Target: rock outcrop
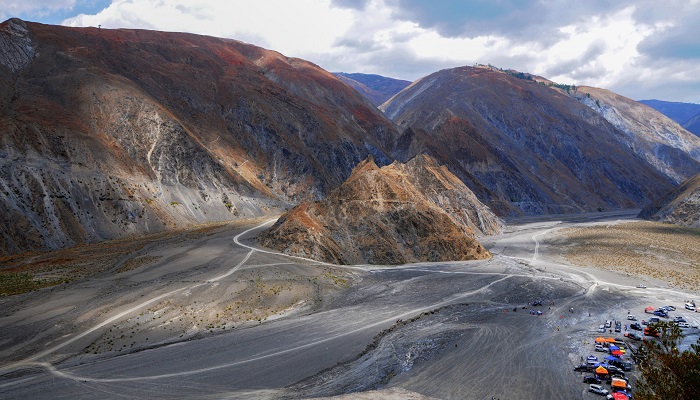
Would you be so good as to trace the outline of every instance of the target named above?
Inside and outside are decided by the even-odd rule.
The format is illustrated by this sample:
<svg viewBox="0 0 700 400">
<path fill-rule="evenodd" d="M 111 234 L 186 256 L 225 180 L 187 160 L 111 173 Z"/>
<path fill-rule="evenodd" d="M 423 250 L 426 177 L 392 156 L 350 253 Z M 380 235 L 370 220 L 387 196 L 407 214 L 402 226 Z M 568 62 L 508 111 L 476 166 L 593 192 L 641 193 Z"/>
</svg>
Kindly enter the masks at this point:
<svg viewBox="0 0 700 400">
<path fill-rule="evenodd" d="M 700 228 L 700 173 L 686 181 L 677 188 L 645 208 L 640 212 L 639 217 L 645 219 L 665 222 L 693 228 Z"/>
<path fill-rule="evenodd" d="M 277 211 L 290 202 L 319 198 L 348 178 L 354 166 L 371 154 L 383 165 L 393 160 L 385 149 L 396 134 L 394 126 L 367 100 L 328 72 L 311 63 L 237 41 L 190 34 L 123 29 L 73 28 L 39 24 L 13 19 L 0 24 L 0 255 L 33 250 L 49 250 L 76 244 L 189 226 L 193 224 L 257 216 Z"/>
<path fill-rule="evenodd" d="M 524 215 L 566 213 L 640 207 L 674 187 L 674 181 L 641 157 L 629 146 L 620 144 L 629 140 L 628 134 L 615 127 L 598 113 L 540 78 L 487 67 L 462 67 L 436 72 L 415 82 L 380 107 L 404 132 L 393 145 L 392 154 L 399 160 L 406 160 L 420 153 L 428 154 L 447 167 L 473 190 L 478 197 L 499 215 Z"/>
<path fill-rule="evenodd" d="M 489 209 L 479 202 L 470 190 L 456 177 L 428 156 L 419 156 L 404 164 L 396 162 L 380 169 L 371 157 L 357 166 L 347 181 L 322 201 L 303 203 L 284 214 L 272 228 L 259 236 L 262 245 L 295 255 L 338 264 L 398 264 L 420 261 L 437 261 L 483 259 L 491 256 L 477 241 L 475 234 L 495 234 L 500 232 L 503 224 Z"/>
</svg>

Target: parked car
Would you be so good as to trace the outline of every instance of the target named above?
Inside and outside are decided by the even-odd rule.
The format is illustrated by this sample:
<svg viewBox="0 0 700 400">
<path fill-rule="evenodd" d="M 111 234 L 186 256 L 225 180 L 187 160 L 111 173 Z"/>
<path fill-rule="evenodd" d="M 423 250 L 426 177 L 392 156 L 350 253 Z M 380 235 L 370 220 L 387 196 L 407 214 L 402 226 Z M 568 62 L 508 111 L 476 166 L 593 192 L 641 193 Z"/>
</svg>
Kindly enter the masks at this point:
<svg viewBox="0 0 700 400">
<path fill-rule="evenodd" d="M 618 374 L 624 377 L 624 371 L 620 368 L 614 365 L 610 365 L 605 369 L 607 369 L 610 375 L 617 374 Z"/>
<path fill-rule="evenodd" d="M 598 384 L 590 384 L 589 387 L 589 392 L 592 392 L 601 395 L 608 395 L 608 390 Z"/>
<path fill-rule="evenodd" d="M 583 379 L 584 384 L 585 383 L 594 384 L 600 384 L 601 382 L 601 380 L 596 376 L 585 376 Z"/>
<path fill-rule="evenodd" d="M 627 318 L 627 320 L 636 321 L 637 321 L 636 316 L 632 315 L 628 315 Z"/>
<path fill-rule="evenodd" d="M 677 316 L 673 318 L 674 322 L 688 322 L 681 316 Z"/>
<path fill-rule="evenodd" d="M 686 322 L 678 322 L 678 326 L 681 328 L 690 328 L 690 325 Z"/>
<path fill-rule="evenodd" d="M 664 310 L 660 309 L 653 312 L 654 315 L 665 318 L 668 318 L 668 314 Z"/>
<path fill-rule="evenodd" d="M 621 323 L 620 321 L 616 321 L 615 326 L 615 332 L 621 332 L 622 328 L 621 330 Z"/>
<path fill-rule="evenodd" d="M 578 372 L 589 371 L 590 368 L 589 367 L 587 364 L 581 364 L 575 367 L 574 366 L 574 371 Z"/>
<path fill-rule="evenodd" d="M 646 288 L 648 287 L 642 284 L 638 284 L 637 287 L 638 288 Z"/>
<path fill-rule="evenodd" d="M 604 352 L 608 352 L 608 349 L 602 345 L 600 344 L 595 344 L 595 351 Z"/>
<path fill-rule="evenodd" d="M 659 318 L 655 317 L 653 317 L 649 319 L 648 324 L 657 323 L 660 321 Z"/>
<path fill-rule="evenodd" d="M 676 309 L 676 307 L 671 305 L 667 305 L 662 307 L 664 308 L 668 311 L 675 311 Z"/>
<path fill-rule="evenodd" d="M 607 328 L 610 328 L 612 324 L 613 323 L 609 320 L 606 320 L 604 325 L 606 329 Z"/>
<path fill-rule="evenodd" d="M 600 325 L 598 329 L 599 334 L 600 333 L 604 333 L 606 330 L 604 326 L 605 325 Z"/>
<path fill-rule="evenodd" d="M 636 340 L 642 340 L 642 337 L 636 333 L 632 332 L 627 332 L 629 333 L 625 333 L 625 336 L 631 339 Z"/>
<path fill-rule="evenodd" d="M 692 311 L 694 311 L 696 306 L 694 302 L 686 302 L 685 305 L 685 309 Z"/>
<path fill-rule="evenodd" d="M 540 300 L 535 300 L 534 302 L 533 300 L 532 306 L 542 306 L 542 301 Z"/>
<path fill-rule="evenodd" d="M 635 322 L 635 323 L 630 324 L 630 328 L 636 330 L 642 330 L 642 326 L 640 324 Z"/>
</svg>

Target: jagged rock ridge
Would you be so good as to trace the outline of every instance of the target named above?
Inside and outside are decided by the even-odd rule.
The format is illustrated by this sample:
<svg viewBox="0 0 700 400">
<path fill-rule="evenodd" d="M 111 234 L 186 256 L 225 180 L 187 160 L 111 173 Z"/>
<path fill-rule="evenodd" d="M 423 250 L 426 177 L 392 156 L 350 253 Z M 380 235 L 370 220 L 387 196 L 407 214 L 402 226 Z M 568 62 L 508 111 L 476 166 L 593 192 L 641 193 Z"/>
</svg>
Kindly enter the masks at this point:
<svg viewBox="0 0 700 400">
<path fill-rule="evenodd" d="M 666 195 L 658 199 L 641 211 L 639 215 L 640 218 L 671 223 L 693 228 L 700 228 L 700 174 L 697 174 Z"/>
<path fill-rule="evenodd" d="M 360 161 L 373 154 L 382 165 L 392 161 L 385 149 L 396 134 L 394 126 L 372 104 L 328 72 L 311 63 L 237 41 L 190 34 L 122 29 L 72 28 L 39 24 L 13 19 L 0 24 L 0 249 L 0 255 L 30 250 L 44 250 L 208 222 L 256 216 L 277 211 L 281 204 L 322 197 L 328 190 L 341 184 Z"/>
<path fill-rule="evenodd" d="M 640 207 L 675 186 L 673 180 L 652 166 L 628 146 L 619 145 L 629 140 L 627 134 L 611 124 L 597 112 L 544 81 L 519 77 L 513 72 L 484 67 L 462 67 L 436 72 L 415 82 L 380 107 L 404 132 L 395 142 L 392 152 L 401 161 L 422 153 L 430 154 L 445 165 L 474 191 L 480 199 L 500 215 L 568 213 L 609 209 Z"/>
<path fill-rule="evenodd" d="M 339 264 L 399 264 L 418 261 L 443 261 L 487 258 L 491 256 L 477 241 L 474 232 L 489 234 L 499 233 L 504 223 L 486 208 L 460 180 L 428 156 L 419 156 L 404 164 L 396 162 L 381 168 L 370 158 L 357 166 L 347 181 L 322 201 L 302 203 L 283 215 L 271 229 L 259 236 L 262 245 L 291 254 Z"/>
</svg>

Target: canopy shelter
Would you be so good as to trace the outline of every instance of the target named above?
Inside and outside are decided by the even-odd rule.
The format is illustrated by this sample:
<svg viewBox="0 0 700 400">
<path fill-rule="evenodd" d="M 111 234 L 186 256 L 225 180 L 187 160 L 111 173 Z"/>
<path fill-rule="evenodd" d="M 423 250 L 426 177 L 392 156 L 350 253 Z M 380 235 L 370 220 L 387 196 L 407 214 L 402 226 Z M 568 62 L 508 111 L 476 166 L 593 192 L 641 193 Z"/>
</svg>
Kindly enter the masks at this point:
<svg viewBox="0 0 700 400">
<path fill-rule="evenodd" d="M 624 353 L 622 351 L 618 350 L 613 350 L 615 351 L 611 351 L 611 354 L 615 356 L 622 356 Z"/>
<path fill-rule="evenodd" d="M 645 308 L 645 313 L 653 313 L 655 311 L 654 307 L 650 306 L 649 306 Z"/>
<path fill-rule="evenodd" d="M 598 358 L 596 357 L 597 356 L 591 355 L 587 357 L 587 361 L 598 361 Z"/>
<path fill-rule="evenodd" d="M 608 343 L 614 343 L 617 341 L 613 338 L 609 337 L 610 338 L 605 338 L 605 341 Z"/>
<path fill-rule="evenodd" d="M 623 361 L 620 358 L 612 355 L 606 355 L 604 359 L 608 361 Z"/>
<path fill-rule="evenodd" d="M 611 352 L 616 350 L 620 350 L 620 347 L 619 347 L 615 345 L 611 345 L 608 347 Z"/>
<path fill-rule="evenodd" d="M 620 392 L 616 392 L 612 393 L 612 398 L 615 400 L 629 400 L 629 399 L 624 393 Z"/>
<path fill-rule="evenodd" d="M 627 384 L 625 380 L 621 379 L 613 378 L 611 383 L 611 387 L 614 389 L 618 389 L 623 390 L 627 388 Z"/>
<path fill-rule="evenodd" d="M 598 337 L 595 339 L 595 343 L 606 343 L 606 339 L 603 337 Z"/>
<path fill-rule="evenodd" d="M 595 373 L 598 375 L 606 375 L 608 374 L 608 370 L 601 365 L 595 369 Z"/>
</svg>

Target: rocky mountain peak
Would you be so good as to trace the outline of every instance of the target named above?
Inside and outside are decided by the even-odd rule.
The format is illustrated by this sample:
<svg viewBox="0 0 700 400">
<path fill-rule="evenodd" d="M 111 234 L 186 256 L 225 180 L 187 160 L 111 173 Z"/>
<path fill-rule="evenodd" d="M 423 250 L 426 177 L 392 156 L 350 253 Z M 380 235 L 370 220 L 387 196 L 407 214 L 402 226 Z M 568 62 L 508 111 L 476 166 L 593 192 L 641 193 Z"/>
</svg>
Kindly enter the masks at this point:
<svg viewBox="0 0 700 400">
<path fill-rule="evenodd" d="M 393 264 L 420 261 L 436 261 L 478 259 L 489 257 L 489 253 L 477 241 L 476 234 L 497 234 L 504 225 L 465 185 L 445 168 L 439 166 L 431 157 L 419 156 L 404 164 L 396 162 L 380 168 L 369 158 L 358 165 L 348 180 L 321 201 L 301 204 L 283 215 L 271 229 L 259 237 L 263 245 L 288 253 L 333 263 L 346 264 L 370 263 L 375 264 Z"/>
</svg>

